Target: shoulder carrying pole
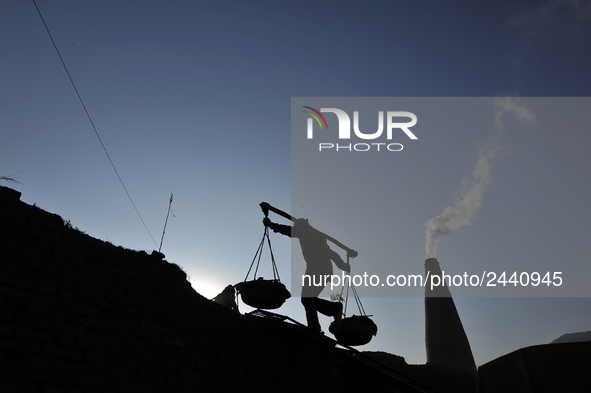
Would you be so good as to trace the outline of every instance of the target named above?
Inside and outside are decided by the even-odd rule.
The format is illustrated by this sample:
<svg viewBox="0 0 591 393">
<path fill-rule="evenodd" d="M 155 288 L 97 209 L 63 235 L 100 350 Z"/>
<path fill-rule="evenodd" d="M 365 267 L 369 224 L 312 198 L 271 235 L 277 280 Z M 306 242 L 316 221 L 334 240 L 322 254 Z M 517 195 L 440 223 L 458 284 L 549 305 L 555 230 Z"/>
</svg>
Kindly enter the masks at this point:
<svg viewBox="0 0 591 393">
<path fill-rule="evenodd" d="M 260 205 L 261 209 L 267 218 L 269 211 L 271 211 L 285 218 L 294 222 L 296 221 L 296 218 L 285 212 L 272 206 L 266 202 L 262 202 Z M 332 237 L 316 229 L 314 229 L 327 239 L 347 252 L 347 257 L 354 258 L 359 255 L 356 251 L 352 249 L 347 247 Z"/>
</svg>

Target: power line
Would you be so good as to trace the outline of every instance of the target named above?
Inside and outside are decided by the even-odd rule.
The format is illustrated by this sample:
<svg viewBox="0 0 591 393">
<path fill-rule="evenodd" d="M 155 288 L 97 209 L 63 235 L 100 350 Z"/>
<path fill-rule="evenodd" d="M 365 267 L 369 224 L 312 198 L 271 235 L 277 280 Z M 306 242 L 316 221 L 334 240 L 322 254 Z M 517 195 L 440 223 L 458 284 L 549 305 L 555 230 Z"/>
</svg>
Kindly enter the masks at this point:
<svg viewBox="0 0 591 393">
<path fill-rule="evenodd" d="M 112 160 L 102 140 L 80 95 L 57 46 L 44 19 L 40 10 L 35 0 L 33 2 L 46 29 L 56 51 L 75 91 L 89 120 L 96 135 L 103 149 L 121 184 L 127 195 L 137 214 L 151 238 L 155 245 L 158 246 L 157 242 L 154 239 L 137 208 L 130 195 Z"/>
</svg>

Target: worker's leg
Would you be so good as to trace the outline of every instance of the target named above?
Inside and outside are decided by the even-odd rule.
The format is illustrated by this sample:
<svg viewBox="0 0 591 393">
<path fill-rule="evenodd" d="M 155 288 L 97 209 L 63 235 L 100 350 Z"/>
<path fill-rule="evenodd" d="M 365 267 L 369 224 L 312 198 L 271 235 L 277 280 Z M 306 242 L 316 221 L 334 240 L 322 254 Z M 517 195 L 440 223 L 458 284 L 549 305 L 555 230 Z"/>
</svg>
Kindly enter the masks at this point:
<svg viewBox="0 0 591 393">
<path fill-rule="evenodd" d="M 312 333 L 320 333 L 321 329 L 318 317 L 318 303 L 319 299 L 317 297 L 322 291 L 325 287 L 315 286 L 303 286 L 302 289 L 301 302 L 305 309 L 308 329 Z"/>
<path fill-rule="evenodd" d="M 309 331 L 313 333 L 319 333 L 321 329 L 318 317 L 318 312 L 319 312 L 327 316 L 331 316 L 335 318 L 335 321 L 340 321 L 342 317 L 342 303 L 338 302 L 333 302 L 318 298 L 324 287 L 310 286 L 304 286 L 302 289 L 302 296 L 301 300 L 306 312 L 307 323 Z"/>
<path fill-rule="evenodd" d="M 301 301 L 305 309 L 308 329 L 312 333 L 320 333 L 321 329 L 316 308 L 313 300 L 319 300 L 316 298 L 311 298 L 301 297 Z"/>
<path fill-rule="evenodd" d="M 332 302 L 324 299 L 314 298 L 312 304 L 316 310 L 324 315 L 334 317 L 339 318 L 342 311 L 342 303 L 338 302 Z"/>
<path fill-rule="evenodd" d="M 318 315 L 319 312 L 325 315 L 334 317 L 336 324 L 340 323 L 342 316 L 342 303 L 338 302 L 332 302 L 317 298 L 302 297 L 301 301 L 304 306 L 306 312 L 307 324 L 310 332 L 316 333 L 321 331 Z"/>
</svg>

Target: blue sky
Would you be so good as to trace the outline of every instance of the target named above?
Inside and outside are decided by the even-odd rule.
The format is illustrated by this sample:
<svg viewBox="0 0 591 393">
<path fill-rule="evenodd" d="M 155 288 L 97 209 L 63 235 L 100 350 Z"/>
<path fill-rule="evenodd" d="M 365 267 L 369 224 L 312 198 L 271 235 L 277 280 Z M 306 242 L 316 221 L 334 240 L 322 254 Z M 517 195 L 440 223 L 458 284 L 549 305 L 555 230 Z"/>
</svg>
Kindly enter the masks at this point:
<svg viewBox="0 0 591 393">
<path fill-rule="evenodd" d="M 265 201 L 288 211 L 291 205 L 290 101 L 292 97 L 487 97 L 505 95 L 528 97 L 587 97 L 591 91 L 590 4 L 583 1 L 521 1 L 436 3 L 432 2 L 323 2 L 41 1 L 37 2 L 97 129 L 115 165 L 155 242 L 146 231 L 118 180 L 67 77 L 32 1 L 9 1 L 0 6 L 0 117 L 2 121 L 0 175 L 16 175 L 23 200 L 60 215 L 88 234 L 128 248 L 151 251 L 159 245 L 171 191 L 174 199 L 162 250 L 168 260 L 184 267 L 196 289 L 211 298 L 228 284 L 243 280 L 262 234 L 260 202 Z M 589 182 L 583 171 L 590 165 L 585 150 L 591 136 L 579 130 L 558 127 L 555 134 L 536 136 L 520 132 L 511 135 L 514 151 L 497 165 L 483 207 L 474 223 L 443 240 L 437 255 L 443 266 L 462 255 L 467 259 L 501 247 L 511 252 L 517 239 L 524 239 L 531 246 L 555 244 L 554 253 L 570 258 L 588 255 L 587 230 Z M 479 365 L 523 346 L 549 342 L 562 334 L 590 329 L 589 300 L 549 298 L 457 298 L 457 305 Z M 476 133 L 467 140 L 425 135 L 420 141 L 450 152 L 448 161 L 425 159 L 424 166 L 410 169 L 419 173 L 435 167 L 441 179 L 436 185 L 439 197 L 427 212 L 405 208 L 390 240 L 394 245 L 406 230 L 422 232 L 411 254 L 422 272 L 425 222 L 453 203 L 455 192 L 474 167 L 477 144 L 489 136 Z M 379 326 L 378 336 L 363 349 L 387 351 L 405 357 L 409 363 L 424 363 L 423 308 L 422 298 L 367 298 L 363 304 Z M 274 249 L 284 281 L 289 282 L 290 240 L 274 236 Z M 434 189 L 419 182 L 400 184 L 396 191 L 400 201 L 422 198 Z M 298 298 L 290 300 L 280 311 L 304 321 Z M 518 195 L 538 195 L 533 202 Z"/>
</svg>

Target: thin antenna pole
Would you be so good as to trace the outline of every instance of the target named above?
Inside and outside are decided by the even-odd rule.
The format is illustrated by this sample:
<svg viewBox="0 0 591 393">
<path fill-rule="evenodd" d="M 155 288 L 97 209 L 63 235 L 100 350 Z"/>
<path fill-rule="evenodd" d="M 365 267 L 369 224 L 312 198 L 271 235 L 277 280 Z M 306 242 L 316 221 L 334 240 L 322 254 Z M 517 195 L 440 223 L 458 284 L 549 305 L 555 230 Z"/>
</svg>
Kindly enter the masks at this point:
<svg viewBox="0 0 591 393">
<path fill-rule="evenodd" d="M 165 232 L 169 215 L 171 211 L 171 206 L 173 199 L 173 193 L 171 192 L 168 211 L 165 223 L 163 230 L 160 246 L 160 247 L 158 252 L 162 251 L 161 250 Z"/>
</svg>

